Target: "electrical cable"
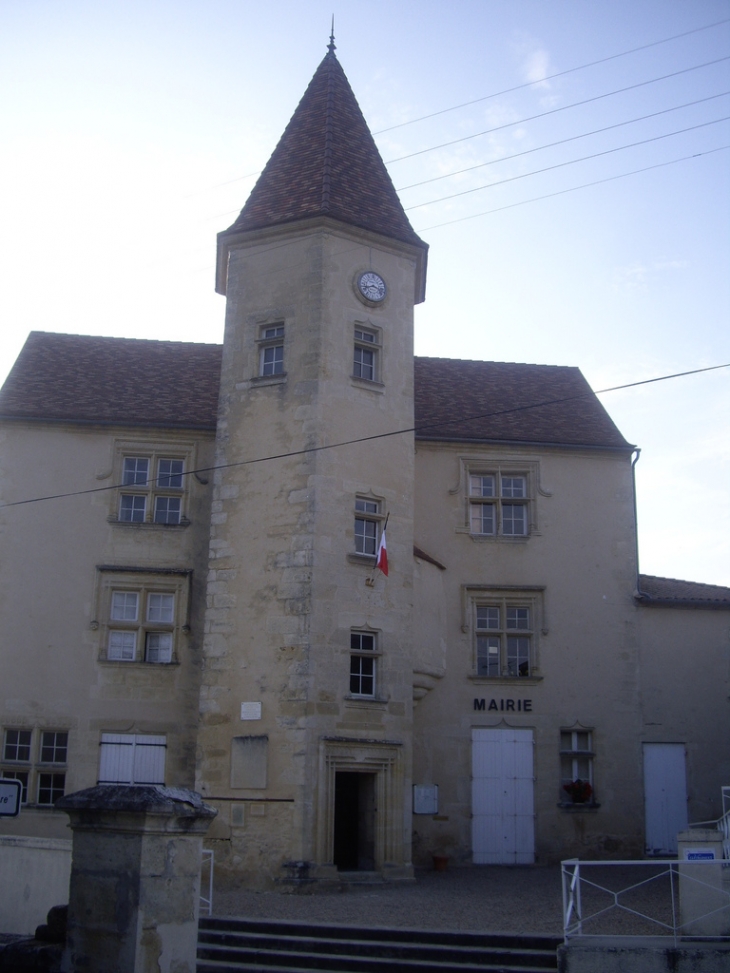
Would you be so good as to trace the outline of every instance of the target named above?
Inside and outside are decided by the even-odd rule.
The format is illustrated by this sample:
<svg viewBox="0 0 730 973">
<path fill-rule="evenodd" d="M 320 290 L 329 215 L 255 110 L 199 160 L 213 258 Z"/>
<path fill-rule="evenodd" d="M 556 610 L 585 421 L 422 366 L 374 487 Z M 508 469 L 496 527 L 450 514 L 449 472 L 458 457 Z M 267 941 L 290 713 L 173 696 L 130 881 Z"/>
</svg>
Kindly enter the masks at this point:
<svg viewBox="0 0 730 973">
<path fill-rule="evenodd" d="M 375 131 L 373 135 L 378 135 L 450 112 L 537 85 L 591 67 L 679 39 L 706 30 L 729 23 L 730 19 L 724 19 L 708 25 L 694 29 L 615 54 L 544 77 L 535 81 L 531 81 L 457 105 L 453 106 L 382 129 Z"/>
<path fill-rule="evenodd" d="M 574 395 L 566 396 L 510 408 L 446 420 L 440 419 L 397 430 L 326 445 L 316 446 L 225 464 L 221 464 L 183 472 L 183 476 L 196 475 L 310 454 L 412 433 L 417 436 L 427 430 L 441 429 L 445 426 L 463 422 L 497 417 L 587 398 L 616 391 L 708 372 L 730 367 L 730 362 L 647 379 Z M 105 492 L 123 488 L 124 484 L 113 485 L 2 503 L 0 509 L 29 504 Z"/>
<path fill-rule="evenodd" d="M 671 137 L 730 120 L 730 116 L 725 116 L 721 118 L 705 122 L 679 130 L 620 146 L 615 147 L 572 160 L 569 160 L 526 173 L 521 173 L 489 184 L 468 189 L 443 197 L 406 207 L 407 212 L 420 208 L 453 199 L 479 191 L 499 186 L 529 177 L 605 156 L 627 149 L 645 145 Z"/>
<path fill-rule="evenodd" d="M 569 137 L 558 141 L 535 147 L 510 155 L 504 156 L 412 184 L 401 187 L 397 187 L 396 192 L 401 192 L 472 171 L 491 165 L 512 160 L 540 151 L 599 134 L 631 124 L 647 120 L 682 109 L 704 103 L 730 94 L 730 89 L 692 102 L 675 106 L 597 129 Z"/>
<path fill-rule="evenodd" d="M 531 203 L 548 199 L 630 176 L 661 168 L 729 149 L 730 145 L 725 145 L 671 160 L 658 163 L 638 169 L 604 178 L 539 196 L 509 204 L 486 211 L 471 214 L 440 223 L 418 228 L 417 233 L 421 233 L 514 208 Z"/>
<path fill-rule="evenodd" d="M 573 103 L 510 122 L 467 136 L 420 150 L 385 162 L 387 166 L 443 148 L 458 144 L 498 131 L 551 115 L 598 101 L 619 94 L 624 93 L 684 74 L 725 61 L 730 60 L 730 54 L 692 67 L 679 70 L 675 72 L 598 95 Z"/>
</svg>

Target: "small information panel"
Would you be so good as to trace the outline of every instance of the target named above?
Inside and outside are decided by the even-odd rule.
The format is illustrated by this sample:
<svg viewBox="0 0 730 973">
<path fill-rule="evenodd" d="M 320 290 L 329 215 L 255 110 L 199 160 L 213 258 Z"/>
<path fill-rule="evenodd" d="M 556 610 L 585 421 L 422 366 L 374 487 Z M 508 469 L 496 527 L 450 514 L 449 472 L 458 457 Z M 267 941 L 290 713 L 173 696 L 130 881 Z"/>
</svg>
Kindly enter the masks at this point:
<svg viewBox="0 0 730 973">
<path fill-rule="evenodd" d="M 414 785 L 413 790 L 413 814 L 427 814 L 432 815 L 438 813 L 438 785 Z"/>
<path fill-rule="evenodd" d="M 19 814 L 21 802 L 22 785 L 19 780 L 5 779 L 0 779 L 0 816 L 16 816 Z"/>
<path fill-rule="evenodd" d="M 252 702 L 241 702 L 241 720 L 260 720 L 262 713 L 262 705 L 260 701 Z"/>
<path fill-rule="evenodd" d="M 686 861 L 699 861 L 716 860 L 715 850 L 711 849 L 685 849 L 685 853 L 684 856 Z"/>
</svg>

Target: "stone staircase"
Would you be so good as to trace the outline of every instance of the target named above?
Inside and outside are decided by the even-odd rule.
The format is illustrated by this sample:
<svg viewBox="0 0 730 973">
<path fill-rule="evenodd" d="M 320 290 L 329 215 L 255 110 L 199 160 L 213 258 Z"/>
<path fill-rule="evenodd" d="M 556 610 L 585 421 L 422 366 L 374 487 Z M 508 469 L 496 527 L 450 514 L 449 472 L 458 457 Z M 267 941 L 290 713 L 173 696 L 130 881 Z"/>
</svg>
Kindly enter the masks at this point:
<svg viewBox="0 0 730 973">
<path fill-rule="evenodd" d="M 305 923 L 212 917 L 200 919 L 199 929 L 197 973 L 237 973 L 243 971 L 266 973 L 301 973 L 313 971 L 330 971 L 334 973 L 395 973 L 400 970 L 415 973 L 544 973 L 557 970 L 557 948 L 562 940 L 558 937 L 358 927 L 342 925 L 313 925 Z"/>
</svg>

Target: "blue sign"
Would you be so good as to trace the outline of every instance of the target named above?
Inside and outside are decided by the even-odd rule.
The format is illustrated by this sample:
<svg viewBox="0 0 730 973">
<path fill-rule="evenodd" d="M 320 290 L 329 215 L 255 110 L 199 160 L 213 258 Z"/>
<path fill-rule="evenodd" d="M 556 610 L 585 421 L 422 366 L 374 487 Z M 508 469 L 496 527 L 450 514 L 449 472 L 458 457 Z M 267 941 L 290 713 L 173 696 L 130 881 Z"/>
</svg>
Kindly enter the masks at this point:
<svg viewBox="0 0 730 973">
<path fill-rule="evenodd" d="M 9 779 L 0 779 L 0 816 L 16 816 L 19 814 L 21 801 L 22 785 L 19 780 Z"/>
<path fill-rule="evenodd" d="M 685 860 L 690 861 L 694 861 L 715 860 L 716 858 L 714 850 L 687 850 L 685 853 Z"/>
</svg>

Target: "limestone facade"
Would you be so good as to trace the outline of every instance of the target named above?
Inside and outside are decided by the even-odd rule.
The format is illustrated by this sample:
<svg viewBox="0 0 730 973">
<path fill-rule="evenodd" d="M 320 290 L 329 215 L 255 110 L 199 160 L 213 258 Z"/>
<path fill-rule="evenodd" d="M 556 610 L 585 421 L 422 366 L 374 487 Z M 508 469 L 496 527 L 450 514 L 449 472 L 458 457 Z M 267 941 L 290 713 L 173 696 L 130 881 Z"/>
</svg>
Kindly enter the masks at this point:
<svg viewBox="0 0 730 973">
<path fill-rule="evenodd" d="M 549 862 L 568 857 L 630 857 L 671 852 L 672 830 L 720 815 L 720 787 L 730 781 L 730 589 L 638 575 L 633 475 L 634 448 L 618 431 L 576 368 L 413 358 L 413 306 L 424 299 L 427 247 L 411 230 L 334 53 L 329 51 L 238 220 L 219 237 L 217 288 L 227 297 L 223 346 L 32 334 L 0 395 L 1 772 L 24 781 L 26 802 L 18 818 L 0 818 L 1 833 L 63 837 L 66 818 L 52 810 L 56 797 L 104 782 L 194 787 L 219 811 L 208 837 L 220 869 L 260 885 L 307 880 L 333 881 L 360 870 L 406 881 L 436 853 L 460 864 Z M 374 565 L 387 517 L 387 574 Z M 656 807 L 666 787 L 674 802 L 668 819 Z"/>
</svg>

